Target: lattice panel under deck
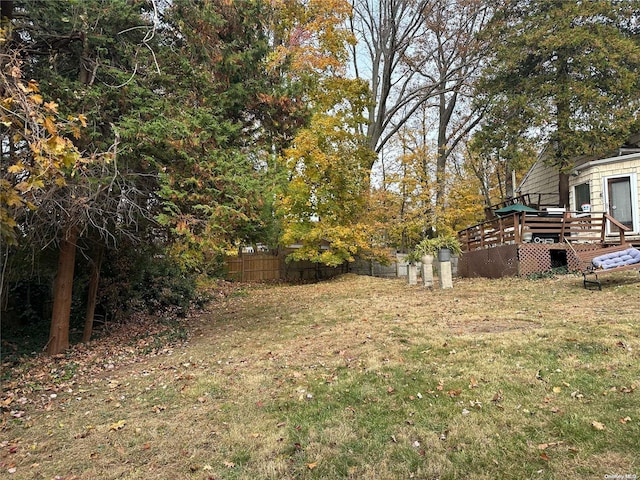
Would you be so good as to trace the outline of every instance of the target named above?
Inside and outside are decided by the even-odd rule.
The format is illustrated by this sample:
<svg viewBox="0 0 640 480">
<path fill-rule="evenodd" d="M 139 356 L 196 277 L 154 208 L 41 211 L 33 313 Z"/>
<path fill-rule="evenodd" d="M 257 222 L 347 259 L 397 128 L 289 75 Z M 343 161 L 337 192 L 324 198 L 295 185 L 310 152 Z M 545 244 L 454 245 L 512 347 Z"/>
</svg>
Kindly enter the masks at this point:
<svg viewBox="0 0 640 480">
<path fill-rule="evenodd" d="M 519 275 L 524 276 L 549 271 L 553 268 L 566 265 L 569 271 L 573 271 L 580 270 L 578 260 L 568 245 L 560 243 L 556 244 L 523 244 L 518 248 Z M 578 251 L 591 250 L 601 248 L 599 244 L 578 244 L 573 247 Z"/>
</svg>

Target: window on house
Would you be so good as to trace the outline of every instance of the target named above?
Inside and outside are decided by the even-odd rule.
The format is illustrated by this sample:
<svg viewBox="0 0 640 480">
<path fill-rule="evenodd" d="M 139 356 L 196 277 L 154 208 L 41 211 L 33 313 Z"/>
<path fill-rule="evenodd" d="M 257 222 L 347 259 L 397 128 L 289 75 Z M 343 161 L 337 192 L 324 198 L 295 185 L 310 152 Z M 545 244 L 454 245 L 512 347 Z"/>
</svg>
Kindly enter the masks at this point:
<svg viewBox="0 0 640 480">
<path fill-rule="evenodd" d="M 584 183 L 575 186 L 574 189 L 575 207 L 575 211 L 582 211 L 582 205 L 587 204 L 591 204 L 590 192 L 589 183 Z"/>
</svg>

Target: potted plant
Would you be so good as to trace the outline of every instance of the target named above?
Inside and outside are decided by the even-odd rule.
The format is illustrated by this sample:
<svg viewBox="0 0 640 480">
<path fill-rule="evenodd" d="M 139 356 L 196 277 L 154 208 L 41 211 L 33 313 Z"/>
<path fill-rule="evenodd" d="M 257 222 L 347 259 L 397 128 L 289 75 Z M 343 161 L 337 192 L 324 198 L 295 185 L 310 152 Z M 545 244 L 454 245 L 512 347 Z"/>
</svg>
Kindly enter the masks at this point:
<svg viewBox="0 0 640 480">
<path fill-rule="evenodd" d="M 449 261 L 452 254 L 453 255 L 459 255 L 462 253 L 461 246 L 456 236 L 450 235 L 442 235 L 433 239 L 435 248 L 438 253 L 439 261 Z"/>
<path fill-rule="evenodd" d="M 457 238 L 452 235 L 443 235 L 437 237 L 424 239 L 419 243 L 416 246 L 410 253 L 408 257 L 410 257 L 416 261 L 420 260 L 423 256 L 428 255 L 432 257 L 436 256 L 440 250 L 448 250 L 450 255 L 461 255 L 461 246 Z"/>
</svg>

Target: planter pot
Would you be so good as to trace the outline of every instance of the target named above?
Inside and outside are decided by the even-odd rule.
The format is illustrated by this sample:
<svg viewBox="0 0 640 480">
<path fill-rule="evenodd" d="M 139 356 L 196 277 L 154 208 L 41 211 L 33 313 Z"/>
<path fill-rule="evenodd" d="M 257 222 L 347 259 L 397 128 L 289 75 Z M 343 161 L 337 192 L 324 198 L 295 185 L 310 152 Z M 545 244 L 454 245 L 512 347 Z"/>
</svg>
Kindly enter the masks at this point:
<svg viewBox="0 0 640 480">
<path fill-rule="evenodd" d="M 447 248 L 443 248 L 438 251 L 438 258 L 439 262 L 450 262 L 451 260 L 451 250 Z"/>
</svg>

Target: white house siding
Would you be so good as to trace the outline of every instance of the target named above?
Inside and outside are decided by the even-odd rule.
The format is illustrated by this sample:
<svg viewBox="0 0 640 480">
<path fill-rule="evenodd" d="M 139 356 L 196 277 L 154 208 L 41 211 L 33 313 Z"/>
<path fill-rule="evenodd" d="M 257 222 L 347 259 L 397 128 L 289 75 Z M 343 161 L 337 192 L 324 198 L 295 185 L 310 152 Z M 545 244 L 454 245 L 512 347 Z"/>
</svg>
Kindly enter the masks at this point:
<svg viewBox="0 0 640 480">
<path fill-rule="evenodd" d="M 575 208 L 575 186 L 586 183 L 590 184 L 591 212 L 608 212 L 609 206 L 606 202 L 606 179 L 615 177 L 628 176 L 632 179 L 632 199 L 635 209 L 635 232 L 628 233 L 634 238 L 640 238 L 640 201 L 638 193 L 640 189 L 640 157 L 636 155 L 627 156 L 600 160 L 576 167 L 573 174 L 570 178 L 570 205 Z"/>
</svg>

